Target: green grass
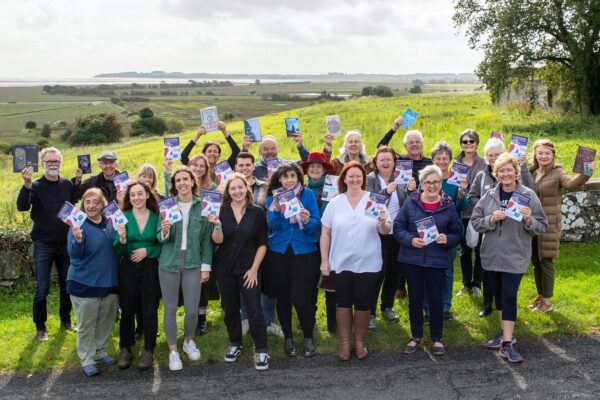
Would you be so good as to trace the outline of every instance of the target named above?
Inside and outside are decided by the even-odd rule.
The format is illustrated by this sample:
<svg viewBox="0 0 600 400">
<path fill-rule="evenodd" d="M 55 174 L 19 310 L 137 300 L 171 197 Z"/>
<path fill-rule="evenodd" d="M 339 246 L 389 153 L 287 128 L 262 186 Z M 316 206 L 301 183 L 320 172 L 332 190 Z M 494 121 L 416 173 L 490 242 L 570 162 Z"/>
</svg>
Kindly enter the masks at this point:
<svg viewBox="0 0 600 400">
<path fill-rule="evenodd" d="M 560 336 L 598 332 L 600 324 L 600 309 L 597 305 L 600 285 L 600 263 L 595 255 L 599 246 L 588 244 L 564 244 L 561 249 L 562 254 L 556 263 L 556 283 L 553 312 L 542 314 L 531 312 L 525 307 L 536 295 L 532 272 L 527 273 L 522 282 L 518 302 L 518 320 L 515 333 L 520 341 L 543 337 L 550 338 Z M 0 353 L 0 373 L 29 373 L 46 371 L 51 368 L 63 369 L 78 368 L 80 363 L 75 350 L 75 334 L 59 330 L 57 285 L 53 285 L 48 301 L 48 319 L 49 341 L 41 344 L 35 338 L 35 327 L 31 319 L 31 302 L 34 290 L 33 284 L 23 284 L 13 288 L 0 288 L 0 303 L 8 305 L 0 308 L 0 348 L 6 349 Z M 477 345 L 495 334 L 499 328 L 496 316 L 481 319 L 477 315 L 482 301 L 466 295 L 459 298 L 453 297 L 453 309 L 456 320 L 445 323 L 444 339 L 447 346 L 460 346 Z M 404 299 L 395 303 L 394 309 L 400 316 L 400 323 L 388 323 L 378 318 L 378 330 L 374 333 L 369 333 L 368 342 L 370 351 L 398 351 L 409 338 L 408 301 Z M 202 362 L 221 361 L 228 347 L 227 334 L 218 301 L 211 301 L 208 309 L 209 333 L 195 341 L 202 352 Z M 339 341 L 327 332 L 324 302 L 324 297 L 320 293 L 315 338 L 319 353 L 336 354 Z M 167 364 L 168 354 L 162 324 L 162 307 L 159 312 L 159 330 L 162 334 L 158 339 L 155 357 L 162 366 Z M 275 357 L 284 357 L 282 340 L 269 335 L 269 354 Z M 108 351 L 113 356 L 118 355 L 118 325 L 116 323 Z M 248 334 L 244 339 L 244 359 L 251 360 L 253 345 Z M 454 293 L 461 287 L 459 262 L 455 266 Z M 183 311 L 181 307 L 178 312 L 179 337 L 181 346 Z M 296 320 L 294 324 L 294 337 L 300 342 L 303 335 Z M 136 353 L 141 348 L 137 344 Z"/>
</svg>

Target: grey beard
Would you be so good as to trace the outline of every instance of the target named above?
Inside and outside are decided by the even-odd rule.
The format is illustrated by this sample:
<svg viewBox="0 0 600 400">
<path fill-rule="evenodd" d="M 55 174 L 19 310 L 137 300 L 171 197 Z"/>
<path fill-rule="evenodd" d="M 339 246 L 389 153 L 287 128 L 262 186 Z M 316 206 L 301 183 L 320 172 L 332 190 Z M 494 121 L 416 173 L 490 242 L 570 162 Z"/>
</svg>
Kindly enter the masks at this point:
<svg viewBox="0 0 600 400">
<path fill-rule="evenodd" d="M 46 168 L 45 170 L 45 174 L 49 175 L 47 176 L 55 177 L 59 175 L 59 170 L 57 169 Z"/>
</svg>

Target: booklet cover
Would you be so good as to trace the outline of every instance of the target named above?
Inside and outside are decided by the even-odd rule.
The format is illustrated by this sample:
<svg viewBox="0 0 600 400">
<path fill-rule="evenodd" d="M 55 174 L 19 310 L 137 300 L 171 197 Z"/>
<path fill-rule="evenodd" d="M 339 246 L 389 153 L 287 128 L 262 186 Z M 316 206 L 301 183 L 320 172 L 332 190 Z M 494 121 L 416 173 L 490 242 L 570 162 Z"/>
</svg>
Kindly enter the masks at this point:
<svg viewBox="0 0 600 400">
<path fill-rule="evenodd" d="M 522 221 L 523 217 L 522 213 L 520 211 L 520 207 L 529 207 L 530 202 L 531 198 L 525 194 L 519 193 L 515 191 L 509 201 L 505 210 L 506 216 L 513 219 L 517 221 Z"/>
<path fill-rule="evenodd" d="M 387 196 L 380 194 L 371 192 L 368 200 L 365 206 L 365 215 L 377 219 L 380 217 L 381 211 L 385 209 L 385 204 L 387 200 Z"/>
<path fill-rule="evenodd" d="M 280 205 L 281 211 L 286 219 L 293 217 L 300 214 L 300 210 L 302 207 L 297 197 L 292 189 L 282 190 L 277 196 L 277 199 Z"/>
<path fill-rule="evenodd" d="M 322 201 L 329 201 L 339 194 L 339 190 L 337 182 L 339 177 L 335 175 L 326 175 L 322 193 Z"/>
<path fill-rule="evenodd" d="M 130 182 L 129 177 L 127 171 L 125 171 L 121 173 L 115 176 L 114 175 L 113 181 L 117 190 L 118 191 L 122 191 L 126 190 L 127 186 Z"/>
<path fill-rule="evenodd" d="M 59 211 L 57 217 L 69 226 L 71 227 L 80 228 L 86 219 L 87 218 L 86 214 L 77 208 L 72 204 L 66 201 Z"/>
<path fill-rule="evenodd" d="M 503 137 L 502 133 L 495 131 L 491 131 L 490 136 L 490 138 L 496 138 L 502 141 L 503 141 Z"/>
<path fill-rule="evenodd" d="M 427 245 L 431 243 L 435 242 L 439 235 L 439 232 L 434 220 L 432 216 L 415 221 L 419 235 L 420 238 L 424 240 Z"/>
<path fill-rule="evenodd" d="M 297 118 L 285 118 L 286 132 L 287 136 L 293 136 L 300 131 L 299 123 L 299 119 Z"/>
<path fill-rule="evenodd" d="M 174 160 L 181 160 L 181 151 L 179 137 L 173 137 L 171 138 L 164 138 L 164 158 Z"/>
<path fill-rule="evenodd" d="M 592 172 L 588 167 L 589 163 L 594 162 L 596 155 L 596 150 L 594 149 L 582 146 L 579 146 L 577 151 L 575 160 L 573 168 L 573 172 L 584 175 L 588 176 L 592 176 Z"/>
<path fill-rule="evenodd" d="M 341 136 L 342 131 L 341 130 L 341 123 L 339 115 L 334 115 L 336 116 L 326 116 L 326 130 L 328 134 L 331 134 L 337 137 Z"/>
<path fill-rule="evenodd" d="M 207 217 L 210 215 L 214 215 L 219 216 L 221 206 L 222 198 L 221 193 L 212 191 L 202 191 L 203 193 L 202 205 L 201 216 Z"/>
<path fill-rule="evenodd" d="M 449 172 L 449 176 L 447 180 L 447 183 L 452 185 L 459 186 L 463 178 L 467 178 L 468 173 L 469 169 L 469 166 L 456 162 L 454 162 Z"/>
<path fill-rule="evenodd" d="M 81 170 L 83 174 L 88 174 L 92 172 L 91 165 L 91 159 L 90 154 L 86 154 L 84 155 L 78 155 L 77 157 L 78 165 L 78 169 L 80 169 Z"/>
<path fill-rule="evenodd" d="M 402 116 L 403 120 L 401 127 L 406 130 L 409 130 L 410 128 L 417 118 L 418 114 L 414 111 L 409 108 L 407 108 L 403 114 Z"/>
<path fill-rule="evenodd" d="M 228 176 L 232 171 L 231 167 L 228 162 L 229 161 L 224 161 L 220 163 L 219 163 L 214 166 L 214 172 L 217 180 L 217 184 L 220 184 L 226 180 Z"/>
<path fill-rule="evenodd" d="M 249 119 L 244 121 L 244 126 L 245 136 L 250 137 L 252 142 L 261 142 L 262 138 L 259 120 L 258 118 Z"/>
<path fill-rule="evenodd" d="M 128 221 L 122 211 L 118 206 L 116 201 L 112 200 L 102 211 L 102 213 L 116 231 L 120 225 L 125 225 Z"/>
<path fill-rule="evenodd" d="M 513 134 L 511 140 L 509 148 L 509 153 L 517 159 L 522 155 L 523 155 L 527 152 L 528 142 L 528 137 Z"/>
<path fill-rule="evenodd" d="M 394 181 L 397 185 L 405 187 L 408 183 L 413 177 L 412 169 L 413 169 L 413 160 L 397 160 L 395 164 L 394 177 Z"/>
<path fill-rule="evenodd" d="M 273 159 L 267 161 L 267 168 L 268 174 L 266 175 L 270 178 L 272 175 L 282 163 L 282 160 L 280 159 Z"/>
<path fill-rule="evenodd" d="M 164 199 L 159 202 L 159 208 L 161 216 L 165 220 L 170 221 L 172 224 L 179 221 L 183 220 L 182 214 L 180 210 L 174 197 L 170 197 L 165 199 Z"/>
<path fill-rule="evenodd" d="M 38 172 L 38 145 L 15 145 L 12 147 L 13 165 L 13 172 L 21 173 L 24 168 L 32 166 L 34 172 Z"/>
<path fill-rule="evenodd" d="M 218 130 L 218 120 L 219 122 L 218 116 L 217 109 L 214 105 L 210 107 L 207 107 L 200 110 L 200 115 L 202 124 L 206 130 L 206 132 L 214 132 Z"/>
</svg>

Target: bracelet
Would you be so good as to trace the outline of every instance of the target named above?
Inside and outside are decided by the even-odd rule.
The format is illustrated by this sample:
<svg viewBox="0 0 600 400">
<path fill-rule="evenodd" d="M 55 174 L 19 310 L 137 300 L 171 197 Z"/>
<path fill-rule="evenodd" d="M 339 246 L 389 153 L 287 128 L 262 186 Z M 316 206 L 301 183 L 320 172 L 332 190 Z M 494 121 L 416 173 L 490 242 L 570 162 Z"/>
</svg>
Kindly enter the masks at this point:
<svg viewBox="0 0 600 400">
<path fill-rule="evenodd" d="M 221 225 L 214 225 L 213 230 L 216 231 L 222 231 L 222 229 Z"/>
</svg>

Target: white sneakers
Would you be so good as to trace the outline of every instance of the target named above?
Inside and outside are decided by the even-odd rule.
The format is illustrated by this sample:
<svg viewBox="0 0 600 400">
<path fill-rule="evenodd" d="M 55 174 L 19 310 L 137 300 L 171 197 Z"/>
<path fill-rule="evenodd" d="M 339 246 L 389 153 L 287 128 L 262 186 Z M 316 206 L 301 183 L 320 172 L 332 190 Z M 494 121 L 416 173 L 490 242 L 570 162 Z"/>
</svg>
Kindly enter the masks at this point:
<svg viewBox="0 0 600 400">
<path fill-rule="evenodd" d="M 169 355 L 169 368 L 171 371 L 175 371 L 182 370 L 183 366 L 178 352 L 174 351 L 171 351 Z"/>
<path fill-rule="evenodd" d="M 201 358 L 201 354 L 199 350 L 196 347 L 194 340 L 186 341 L 184 339 L 183 347 L 183 351 L 187 354 L 189 359 L 193 361 L 199 360 Z"/>
<path fill-rule="evenodd" d="M 267 325 L 267 333 L 268 333 L 281 338 L 284 338 L 284 334 L 280 326 L 273 322 Z"/>
</svg>

